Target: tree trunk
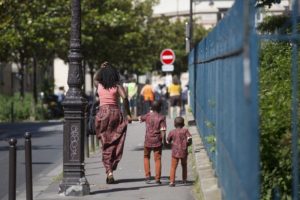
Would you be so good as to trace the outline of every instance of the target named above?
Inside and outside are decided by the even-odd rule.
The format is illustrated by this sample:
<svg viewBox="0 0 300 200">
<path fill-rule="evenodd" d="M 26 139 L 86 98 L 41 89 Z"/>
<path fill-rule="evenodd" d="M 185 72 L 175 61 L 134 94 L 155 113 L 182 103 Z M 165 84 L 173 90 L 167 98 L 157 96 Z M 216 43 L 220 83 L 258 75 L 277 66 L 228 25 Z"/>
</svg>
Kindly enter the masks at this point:
<svg viewBox="0 0 300 200">
<path fill-rule="evenodd" d="M 83 60 L 83 67 L 82 65 L 83 71 L 82 69 L 83 73 L 83 88 L 85 95 L 86 93 L 86 81 L 85 77 L 86 71 L 86 62 L 87 61 Z"/>
<path fill-rule="evenodd" d="M 37 63 L 36 56 L 34 56 L 33 59 L 33 93 L 34 105 L 38 104 L 37 103 L 37 79 L 36 75 L 37 69 Z"/>
<path fill-rule="evenodd" d="M 89 67 L 91 79 L 91 88 L 92 94 L 90 95 L 94 95 L 94 80 L 93 82 L 94 74 L 94 67 L 93 63 L 89 63 L 88 65 Z"/>
<path fill-rule="evenodd" d="M 23 100 L 24 97 L 24 75 L 25 63 L 24 58 L 22 52 L 20 55 L 20 64 L 19 75 L 20 91 L 20 95 Z"/>
</svg>

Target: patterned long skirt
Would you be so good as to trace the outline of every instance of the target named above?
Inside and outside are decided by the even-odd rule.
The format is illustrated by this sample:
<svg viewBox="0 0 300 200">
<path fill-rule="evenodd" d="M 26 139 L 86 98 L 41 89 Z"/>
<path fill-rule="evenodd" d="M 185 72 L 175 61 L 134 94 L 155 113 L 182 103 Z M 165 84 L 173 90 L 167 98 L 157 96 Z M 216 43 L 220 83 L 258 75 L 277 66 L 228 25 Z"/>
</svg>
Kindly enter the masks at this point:
<svg viewBox="0 0 300 200">
<path fill-rule="evenodd" d="M 111 172 L 117 169 L 117 166 L 122 157 L 124 146 L 125 140 L 128 121 L 123 116 L 118 106 L 112 105 L 104 105 L 100 107 L 100 108 L 96 116 L 95 122 L 97 138 L 101 141 L 102 147 L 102 160 L 107 173 Z"/>
</svg>

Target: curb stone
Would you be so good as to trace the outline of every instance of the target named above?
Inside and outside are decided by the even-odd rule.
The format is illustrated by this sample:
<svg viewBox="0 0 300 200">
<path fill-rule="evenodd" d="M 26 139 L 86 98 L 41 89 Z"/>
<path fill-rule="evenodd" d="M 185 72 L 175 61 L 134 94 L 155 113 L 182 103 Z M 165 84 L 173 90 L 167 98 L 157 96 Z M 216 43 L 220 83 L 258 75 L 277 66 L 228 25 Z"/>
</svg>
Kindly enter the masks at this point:
<svg viewBox="0 0 300 200">
<path fill-rule="evenodd" d="M 60 162 L 57 167 L 56 167 L 48 173 L 46 174 L 40 174 L 36 179 L 36 181 L 33 181 L 33 199 L 35 199 L 49 187 L 49 185 L 55 181 L 54 178 L 58 176 L 62 171 L 63 167 L 63 164 L 61 160 Z M 17 194 L 17 199 L 20 200 L 26 200 L 26 190 L 24 191 L 18 195 Z"/>
<path fill-rule="evenodd" d="M 218 181 L 213 168 L 203 144 L 201 138 L 195 125 L 191 125 L 193 126 L 189 126 L 189 130 L 192 136 L 193 142 L 192 147 L 193 145 L 193 154 L 195 159 L 196 165 L 196 171 L 198 175 L 199 179 L 200 190 L 202 194 L 203 198 L 203 200 L 221 200 L 222 198 L 221 191 L 219 187 L 218 186 Z M 187 120 L 189 121 L 193 121 L 194 119 L 191 113 L 187 113 Z"/>
</svg>

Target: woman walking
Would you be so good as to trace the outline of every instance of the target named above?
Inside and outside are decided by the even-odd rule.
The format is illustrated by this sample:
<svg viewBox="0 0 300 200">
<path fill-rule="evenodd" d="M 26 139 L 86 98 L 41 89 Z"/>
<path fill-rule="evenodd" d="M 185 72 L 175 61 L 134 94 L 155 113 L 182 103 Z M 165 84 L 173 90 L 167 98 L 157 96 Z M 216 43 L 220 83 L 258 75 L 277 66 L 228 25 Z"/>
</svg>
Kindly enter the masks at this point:
<svg viewBox="0 0 300 200">
<path fill-rule="evenodd" d="M 129 109 L 129 105 L 126 93 L 124 89 L 120 84 L 120 79 L 118 71 L 107 62 L 104 62 L 101 66 L 99 73 L 97 73 L 94 79 L 97 90 L 99 96 L 100 106 L 98 113 L 97 113 L 95 122 L 97 138 L 101 141 L 102 147 L 102 158 L 103 164 L 105 168 L 107 176 L 106 183 L 110 184 L 114 183 L 113 171 L 117 169 L 117 166 L 122 157 L 127 127 L 128 122 L 131 122 L 131 114 Z M 119 107 L 119 97 L 123 98 L 123 104 L 128 118 L 124 118 L 124 117 Z"/>
</svg>

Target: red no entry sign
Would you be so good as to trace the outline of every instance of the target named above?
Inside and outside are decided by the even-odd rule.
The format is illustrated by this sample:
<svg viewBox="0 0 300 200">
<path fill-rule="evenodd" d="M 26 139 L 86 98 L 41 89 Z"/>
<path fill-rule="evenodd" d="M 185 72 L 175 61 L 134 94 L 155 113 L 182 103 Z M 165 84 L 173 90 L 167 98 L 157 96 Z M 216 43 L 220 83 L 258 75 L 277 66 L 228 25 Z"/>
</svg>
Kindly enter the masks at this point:
<svg viewBox="0 0 300 200">
<path fill-rule="evenodd" d="M 175 54 L 172 49 L 165 49 L 161 52 L 160 57 L 162 64 L 169 65 L 173 64 L 175 60 Z"/>
</svg>

